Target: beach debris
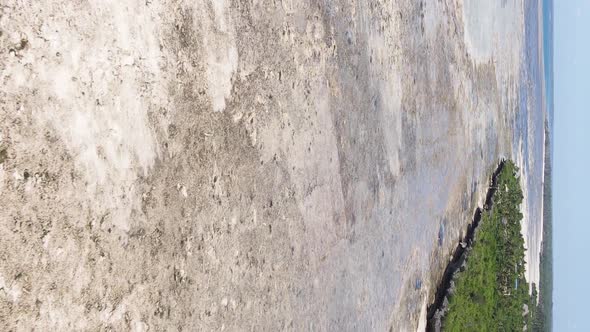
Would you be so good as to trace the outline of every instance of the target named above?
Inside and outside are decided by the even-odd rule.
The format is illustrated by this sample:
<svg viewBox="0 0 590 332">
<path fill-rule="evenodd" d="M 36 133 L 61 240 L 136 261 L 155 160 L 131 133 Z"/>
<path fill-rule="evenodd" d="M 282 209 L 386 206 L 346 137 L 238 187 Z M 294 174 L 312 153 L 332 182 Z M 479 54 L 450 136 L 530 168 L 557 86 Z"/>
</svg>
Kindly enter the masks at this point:
<svg viewBox="0 0 590 332">
<path fill-rule="evenodd" d="M 0 164 L 3 164 L 8 158 L 8 156 L 7 149 L 3 147 L 0 147 Z"/>
<path fill-rule="evenodd" d="M 417 278 L 415 282 L 415 290 L 420 290 L 422 286 L 422 280 L 419 278 Z"/>
<path fill-rule="evenodd" d="M 188 193 L 186 187 L 182 184 L 178 183 L 176 187 L 177 190 L 181 193 L 184 198 L 188 197 Z"/>
</svg>

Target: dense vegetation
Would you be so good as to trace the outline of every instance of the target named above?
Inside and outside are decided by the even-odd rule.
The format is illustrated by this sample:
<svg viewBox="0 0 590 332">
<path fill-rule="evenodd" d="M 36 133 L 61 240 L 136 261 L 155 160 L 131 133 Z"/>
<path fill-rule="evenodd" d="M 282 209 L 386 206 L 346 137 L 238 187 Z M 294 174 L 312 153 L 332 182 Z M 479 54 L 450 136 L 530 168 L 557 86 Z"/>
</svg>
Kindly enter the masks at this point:
<svg viewBox="0 0 590 332">
<path fill-rule="evenodd" d="M 465 266 L 458 273 L 454 281 L 455 287 L 449 299 L 448 310 L 443 319 L 443 331 L 522 331 L 525 327 L 532 329 L 533 322 L 538 313 L 537 306 L 537 291 L 533 284 L 533 294 L 529 296 L 529 285 L 524 276 L 525 268 L 524 263 L 525 251 L 520 222 L 522 218 L 520 207 L 523 197 L 517 173 L 519 169 L 510 161 L 506 161 L 497 179 L 497 189 L 493 197 L 493 209 L 484 212 L 470 250 L 467 255 Z"/>
</svg>

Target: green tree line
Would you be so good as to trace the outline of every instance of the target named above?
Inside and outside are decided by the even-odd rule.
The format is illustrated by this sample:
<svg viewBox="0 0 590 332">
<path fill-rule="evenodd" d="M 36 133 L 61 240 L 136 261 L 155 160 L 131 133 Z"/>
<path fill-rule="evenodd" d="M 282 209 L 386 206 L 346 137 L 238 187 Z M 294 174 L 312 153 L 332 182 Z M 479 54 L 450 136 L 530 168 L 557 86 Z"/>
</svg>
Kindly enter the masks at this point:
<svg viewBox="0 0 590 332">
<path fill-rule="evenodd" d="M 537 290 L 535 285 L 532 286 L 532 294 L 529 294 L 529 285 L 525 278 L 525 254 L 524 239 L 521 232 L 521 221 L 523 217 L 520 209 L 523 198 L 517 166 L 511 161 L 506 161 L 497 178 L 497 187 L 493 197 L 493 209 L 484 212 L 470 249 L 467 254 L 464 267 L 458 272 L 454 280 L 455 286 L 449 297 L 448 309 L 443 318 L 442 325 L 444 331 L 515 331 L 532 330 L 535 318 L 539 313 L 537 306 Z"/>
</svg>

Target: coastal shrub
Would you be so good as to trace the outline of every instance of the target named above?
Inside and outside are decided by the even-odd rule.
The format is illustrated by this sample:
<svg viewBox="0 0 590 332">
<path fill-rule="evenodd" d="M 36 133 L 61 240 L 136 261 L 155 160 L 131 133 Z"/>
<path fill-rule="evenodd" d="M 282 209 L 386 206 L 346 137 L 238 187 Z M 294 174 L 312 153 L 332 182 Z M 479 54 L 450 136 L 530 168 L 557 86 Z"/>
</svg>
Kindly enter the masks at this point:
<svg viewBox="0 0 590 332">
<path fill-rule="evenodd" d="M 523 198 L 517 166 L 511 161 L 506 161 L 497 179 L 497 189 L 493 197 L 493 209 L 484 211 L 472 245 L 466 257 L 466 268 L 457 274 L 455 281 L 456 289 L 450 297 L 447 312 L 443 318 L 442 326 L 444 331 L 518 331 L 529 330 L 533 327 L 531 323 L 536 310 L 536 289 L 529 295 L 529 285 L 525 278 L 525 254 L 524 239 L 521 232 L 521 221 L 523 217 L 520 209 Z"/>
</svg>

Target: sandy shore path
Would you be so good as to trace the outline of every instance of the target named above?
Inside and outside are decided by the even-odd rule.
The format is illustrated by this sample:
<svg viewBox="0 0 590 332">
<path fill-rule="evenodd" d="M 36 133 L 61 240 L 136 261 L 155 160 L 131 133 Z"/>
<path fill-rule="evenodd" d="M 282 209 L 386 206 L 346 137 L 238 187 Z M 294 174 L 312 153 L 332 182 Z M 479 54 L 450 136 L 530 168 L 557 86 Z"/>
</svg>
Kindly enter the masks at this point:
<svg viewBox="0 0 590 332">
<path fill-rule="evenodd" d="M 477 205 L 481 205 L 488 177 L 500 158 L 511 154 L 519 64 L 503 53 L 475 54 L 466 33 L 470 28 L 463 1 L 167 1 L 40 1 L 30 4 L 9 0 L 0 4 L 0 264 L 0 326 L 10 329 L 113 330 L 416 330 L 449 255 Z M 506 1 L 515 14 L 506 19 L 501 7 L 491 21 L 495 28 L 506 20 L 519 31 L 523 23 L 520 2 Z M 521 36 L 491 31 L 498 50 L 521 47 Z"/>
</svg>

